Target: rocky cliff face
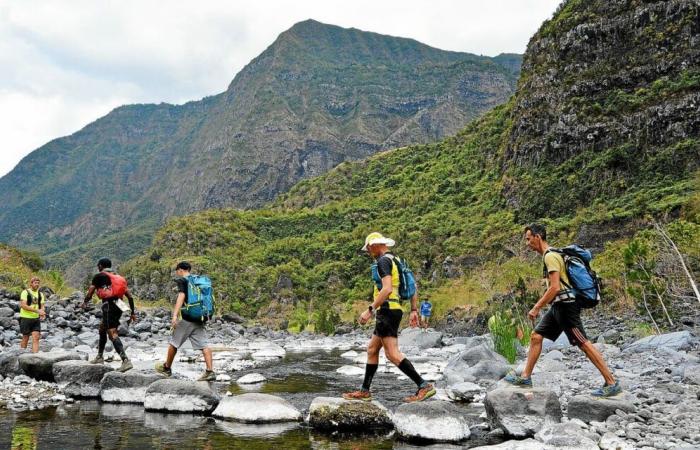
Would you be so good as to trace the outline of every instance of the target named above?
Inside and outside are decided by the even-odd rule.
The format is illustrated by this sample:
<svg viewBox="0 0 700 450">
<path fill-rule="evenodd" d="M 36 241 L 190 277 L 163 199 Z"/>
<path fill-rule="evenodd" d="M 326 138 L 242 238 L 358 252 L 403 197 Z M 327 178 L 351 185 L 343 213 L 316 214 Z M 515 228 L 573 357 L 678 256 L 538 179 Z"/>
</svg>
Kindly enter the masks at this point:
<svg viewBox="0 0 700 450">
<path fill-rule="evenodd" d="M 364 158 L 379 151 L 412 143 L 432 142 L 454 133 L 471 119 L 508 98 L 514 91 L 519 55 L 507 55 L 491 58 L 435 49 L 409 39 L 397 38 L 305 21 L 282 33 L 276 41 L 237 75 L 225 93 L 182 105 L 133 105 L 121 107 L 69 137 L 54 140 L 29 155 L 13 171 L 0 180 L 3 203 L 0 212 L 0 240 L 40 250 L 53 262 L 66 266 L 85 256 L 112 254 L 117 260 L 144 248 L 157 226 L 169 217 L 213 207 L 232 206 L 240 208 L 259 207 L 304 178 L 318 176 L 343 161 Z"/>
<path fill-rule="evenodd" d="M 523 210 L 524 217 L 536 218 L 549 215 L 548 208 L 571 208 L 571 204 L 588 205 L 596 198 L 614 198 L 623 194 L 641 178 L 672 181 L 686 177 L 699 167 L 700 151 L 700 18 L 698 2 L 690 0 L 653 1 L 605 0 L 596 1 L 570 0 L 562 4 L 558 13 L 532 37 L 524 59 L 513 110 L 513 122 L 505 152 L 505 166 L 517 172 L 547 170 L 565 163 L 581 172 L 579 176 L 560 181 L 576 193 L 560 202 L 543 192 L 554 188 L 533 182 L 515 182 L 505 186 L 510 205 Z M 585 186 L 578 191 L 576 185 Z"/>
</svg>

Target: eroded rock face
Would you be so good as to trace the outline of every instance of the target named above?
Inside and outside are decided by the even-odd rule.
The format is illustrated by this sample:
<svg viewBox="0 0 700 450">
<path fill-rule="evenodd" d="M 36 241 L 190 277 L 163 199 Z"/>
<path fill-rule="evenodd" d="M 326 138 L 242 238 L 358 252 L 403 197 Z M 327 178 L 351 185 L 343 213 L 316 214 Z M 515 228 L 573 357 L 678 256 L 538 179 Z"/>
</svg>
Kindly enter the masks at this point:
<svg viewBox="0 0 700 450">
<path fill-rule="evenodd" d="M 312 402 L 309 408 L 308 423 L 315 428 L 325 430 L 361 430 L 391 428 L 393 426 L 389 411 L 377 401 L 368 402 L 358 401 L 349 401 L 341 398 L 325 397 L 317 397 Z"/>
<path fill-rule="evenodd" d="M 624 392 L 614 397 L 604 398 L 599 398 L 588 395 L 581 395 L 571 398 L 568 405 L 568 414 L 569 418 L 576 418 L 586 422 L 596 421 L 603 422 L 618 410 L 629 413 L 637 410 L 633 402 L 635 400 L 627 393 Z"/>
<path fill-rule="evenodd" d="M 19 366 L 27 375 L 38 380 L 50 381 L 54 381 L 53 367 L 55 363 L 70 360 L 84 360 L 85 356 L 77 353 L 63 352 L 56 352 L 46 353 L 40 352 L 38 353 L 24 354 L 19 356 Z"/>
<path fill-rule="evenodd" d="M 223 398 L 212 414 L 214 417 L 241 422 L 250 423 L 270 423 L 296 421 L 300 421 L 302 417 L 300 411 L 287 401 L 279 397 L 266 394 L 252 393 Z"/>
<path fill-rule="evenodd" d="M 443 334 L 440 332 L 432 330 L 422 331 L 419 327 L 407 328 L 403 330 L 399 336 L 399 345 L 403 347 L 416 347 L 420 349 L 439 347 L 442 345 L 442 338 Z"/>
<path fill-rule="evenodd" d="M 690 331 L 685 330 L 681 331 L 649 336 L 638 340 L 623 348 L 625 352 L 642 352 L 655 350 L 661 347 L 676 351 L 683 350 L 689 350 L 700 343 L 699 339 L 693 335 Z"/>
<path fill-rule="evenodd" d="M 414 403 L 408 403 L 400 405 L 392 416 L 394 427 L 403 439 L 417 439 L 438 442 L 456 442 L 466 439 L 471 435 L 468 417 L 461 408 L 451 403 L 439 400 Z"/>
<path fill-rule="evenodd" d="M 537 388 L 526 389 L 522 388 L 502 388 L 488 392 L 484 401 L 489 421 L 494 427 L 500 427 L 507 435 L 517 438 L 523 438 L 532 436 L 540 430 L 547 423 L 561 421 L 562 413 L 559 400 L 555 393 L 549 390 Z"/>
<path fill-rule="evenodd" d="M 213 391 L 208 383 L 204 382 L 194 382 L 187 380 L 167 379 L 163 379 L 155 382 L 147 388 L 144 403 L 145 409 L 149 411 L 159 411 L 204 414 L 209 414 L 215 409 L 218 404 L 220 399 L 218 394 Z"/>
<path fill-rule="evenodd" d="M 503 377 L 508 371 L 510 367 L 505 358 L 490 348 L 485 344 L 481 344 L 463 351 L 450 359 L 444 371 L 444 377 L 450 383 L 489 381 L 496 381 Z"/>
<path fill-rule="evenodd" d="M 133 370 L 124 373 L 115 371 L 105 374 L 101 381 L 100 397 L 103 402 L 110 403 L 131 403 L 144 404 L 147 387 L 159 380 L 164 379 L 161 375 L 150 372 L 141 372 Z"/>
<path fill-rule="evenodd" d="M 65 385 L 64 390 L 65 394 L 74 397 L 95 398 L 100 396 L 101 382 L 104 375 L 115 370 L 108 365 L 98 364 L 91 364 L 86 361 L 67 360 L 58 362 L 53 365 L 53 375 L 56 382 L 60 385 Z"/>
</svg>

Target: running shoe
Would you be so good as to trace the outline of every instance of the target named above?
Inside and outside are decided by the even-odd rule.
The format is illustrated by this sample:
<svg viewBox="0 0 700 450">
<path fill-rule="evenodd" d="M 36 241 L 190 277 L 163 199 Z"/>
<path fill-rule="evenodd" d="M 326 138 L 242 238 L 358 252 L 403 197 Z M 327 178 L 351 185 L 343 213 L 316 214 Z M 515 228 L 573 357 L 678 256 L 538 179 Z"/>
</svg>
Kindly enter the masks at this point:
<svg viewBox="0 0 700 450">
<path fill-rule="evenodd" d="M 155 365 L 155 370 L 159 373 L 168 377 L 172 376 L 172 371 L 170 367 L 166 367 L 163 362 L 157 362 Z"/>
<path fill-rule="evenodd" d="M 598 397 L 605 398 L 615 396 L 621 393 L 623 388 L 619 385 L 619 381 L 616 381 L 613 385 L 604 384 L 602 387 L 595 390 L 591 393 L 593 396 Z"/>
<path fill-rule="evenodd" d="M 341 394 L 345 400 L 354 400 L 371 401 L 372 399 L 371 392 L 368 390 L 360 390 Z"/>
<path fill-rule="evenodd" d="M 531 377 L 525 378 L 518 375 L 514 372 L 508 373 L 504 379 L 507 382 L 515 386 L 522 387 L 532 387 L 533 385 Z"/>
<path fill-rule="evenodd" d="M 431 397 L 437 392 L 432 384 L 428 384 L 423 387 L 418 389 L 415 395 L 411 396 L 405 398 L 404 401 L 408 403 L 413 402 L 419 402 Z"/>
<path fill-rule="evenodd" d="M 215 381 L 216 379 L 216 375 L 215 371 L 205 370 L 205 372 L 199 377 L 197 381 Z"/>
<path fill-rule="evenodd" d="M 104 359 L 102 354 L 98 354 L 95 358 L 88 362 L 91 364 L 104 364 Z"/>
<path fill-rule="evenodd" d="M 124 359 L 121 364 L 119 368 L 117 370 L 120 372 L 125 372 L 133 368 L 133 365 L 129 359 Z"/>
</svg>

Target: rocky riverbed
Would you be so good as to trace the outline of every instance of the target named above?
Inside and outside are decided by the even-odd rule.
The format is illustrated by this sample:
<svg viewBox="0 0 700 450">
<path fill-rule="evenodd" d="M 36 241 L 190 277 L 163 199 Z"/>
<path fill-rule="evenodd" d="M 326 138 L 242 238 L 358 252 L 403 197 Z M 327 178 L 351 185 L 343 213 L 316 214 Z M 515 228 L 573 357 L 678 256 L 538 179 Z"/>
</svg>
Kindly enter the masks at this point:
<svg viewBox="0 0 700 450">
<path fill-rule="evenodd" d="M 642 449 L 700 447 L 700 341 L 695 328 L 687 326 L 674 333 L 631 341 L 622 323 L 592 336 L 625 389 L 623 394 L 611 400 L 594 400 L 588 393 L 603 381 L 579 350 L 569 346 L 564 339 L 548 343 L 533 376 L 534 389 L 511 388 L 501 380 L 507 371 L 522 365 L 522 358 L 512 366 L 493 350 L 489 336 L 449 336 L 437 331 L 403 330 L 400 345 L 419 371 L 439 388 L 435 398 L 420 404 L 404 405 L 401 399 L 415 390 L 410 381 L 382 356 L 373 388 L 373 403 L 339 401 L 339 393 L 360 385 L 364 366 L 363 348 L 369 335 L 368 328 L 330 337 L 291 334 L 248 326 L 234 314 L 215 320 L 209 327 L 218 378 L 215 383 L 193 383 L 203 368 L 200 354 L 185 347 L 179 354 L 172 379 L 163 379 L 153 371 L 153 363 L 164 356 L 169 336 L 169 310 L 140 313 L 138 323 L 119 328 L 135 368 L 124 375 L 116 372 L 118 357 L 104 367 L 87 364 L 85 360 L 95 355 L 99 309 L 85 312 L 75 308 L 83 300 L 78 293 L 67 299 L 52 298 L 39 356 L 18 352 L 17 300 L 0 291 L 0 419 L 18 422 L 32 411 L 61 411 L 50 420 L 58 421 L 83 408 L 72 405 L 85 404 L 101 410 L 120 403 L 142 422 L 128 424 L 132 430 L 166 412 L 207 418 L 202 428 L 235 436 L 266 426 L 261 442 L 294 443 L 293 448 L 313 447 L 330 435 L 341 442 L 359 442 L 367 448 L 409 448 L 426 445 L 454 448 L 548 449 L 561 448 Z"/>
</svg>

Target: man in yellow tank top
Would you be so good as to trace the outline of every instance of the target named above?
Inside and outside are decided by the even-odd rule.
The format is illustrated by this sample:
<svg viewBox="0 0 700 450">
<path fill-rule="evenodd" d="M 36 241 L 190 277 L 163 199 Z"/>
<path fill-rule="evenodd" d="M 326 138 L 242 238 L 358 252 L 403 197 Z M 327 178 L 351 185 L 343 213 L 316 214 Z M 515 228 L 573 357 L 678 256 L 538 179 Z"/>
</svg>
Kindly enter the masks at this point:
<svg viewBox="0 0 700 450">
<path fill-rule="evenodd" d="M 376 321 L 373 335 L 368 344 L 367 357 L 364 380 L 360 390 L 342 394 L 345 400 L 356 400 L 371 401 L 370 385 L 378 367 L 380 349 L 384 348 L 387 359 L 397 366 L 401 371 L 417 385 L 418 389 L 415 395 L 407 397 L 403 401 L 410 402 L 422 401 L 432 396 L 436 393 L 433 385 L 424 380 L 416 370 L 412 364 L 399 349 L 398 342 L 398 331 L 403 313 L 399 292 L 400 280 L 397 265 L 394 261 L 393 255 L 389 252 L 389 248 L 395 245 L 394 240 L 375 232 L 368 235 L 362 250 L 367 252 L 375 261 L 372 271 L 374 291 L 372 304 L 360 316 L 359 323 L 365 325 L 376 312 Z M 409 322 L 412 328 L 418 325 L 417 292 L 411 300 L 411 310 Z"/>
<path fill-rule="evenodd" d="M 39 277 L 32 277 L 27 289 L 23 290 L 20 296 L 20 331 L 23 336 L 19 346 L 23 349 L 27 348 L 29 337 L 32 336 L 32 352 L 36 354 L 39 350 L 39 343 L 41 336 L 41 320 L 44 320 L 46 316 L 45 311 L 45 296 L 39 291 L 40 281 Z"/>
</svg>

